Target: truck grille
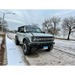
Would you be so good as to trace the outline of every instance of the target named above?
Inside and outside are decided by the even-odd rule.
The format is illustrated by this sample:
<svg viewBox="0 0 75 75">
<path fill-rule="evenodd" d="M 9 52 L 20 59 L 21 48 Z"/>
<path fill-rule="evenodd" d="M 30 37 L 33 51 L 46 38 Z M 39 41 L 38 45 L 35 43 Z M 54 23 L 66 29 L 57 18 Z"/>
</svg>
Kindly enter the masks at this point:
<svg viewBox="0 0 75 75">
<path fill-rule="evenodd" d="M 40 42 L 51 41 L 55 40 L 54 39 L 53 37 L 36 37 L 36 39 Z"/>
</svg>

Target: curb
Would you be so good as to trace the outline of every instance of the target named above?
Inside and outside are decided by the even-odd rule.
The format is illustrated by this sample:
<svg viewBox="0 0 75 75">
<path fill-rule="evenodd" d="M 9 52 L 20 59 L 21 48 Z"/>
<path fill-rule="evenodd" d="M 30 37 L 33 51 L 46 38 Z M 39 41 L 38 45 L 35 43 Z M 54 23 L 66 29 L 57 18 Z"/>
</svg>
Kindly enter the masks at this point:
<svg viewBox="0 0 75 75">
<path fill-rule="evenodd" d="M 4 56 L 3 65 L 7 65 L 7 50 L 5 45 Z"/>
<path fill-rule="evenodd" d="M 5 33 L 5 43 L 4 48 L 5 46 L 4 55 L 3 65 L 7 65 L 7 54 L 6 43 L 6 37 L 7 35 Z"/>
</svg>

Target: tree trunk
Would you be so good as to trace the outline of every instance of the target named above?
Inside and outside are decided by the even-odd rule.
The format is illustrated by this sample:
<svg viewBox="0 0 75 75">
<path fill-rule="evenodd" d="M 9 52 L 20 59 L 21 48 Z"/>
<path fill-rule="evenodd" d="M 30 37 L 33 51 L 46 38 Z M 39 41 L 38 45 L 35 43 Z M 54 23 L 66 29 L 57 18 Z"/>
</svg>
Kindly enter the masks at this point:
<svg viewBox="0 0 75 75">
<path fill-rule="evenodd" d="M 48 26 L 47 29 L 47 34 L 49 31 L 48 30 Z"/>
<path fill-rule="evenodd" d="M 71 33 L 71 29 L 69 29 L 68 39 L 67 37 L 68 41 Z"/>
<path fill-rule="evenodd" d="M 53 35 L 55 35 L 56 28 L 56 24 L 54 22 L 54 31 Z"/>
</svg>

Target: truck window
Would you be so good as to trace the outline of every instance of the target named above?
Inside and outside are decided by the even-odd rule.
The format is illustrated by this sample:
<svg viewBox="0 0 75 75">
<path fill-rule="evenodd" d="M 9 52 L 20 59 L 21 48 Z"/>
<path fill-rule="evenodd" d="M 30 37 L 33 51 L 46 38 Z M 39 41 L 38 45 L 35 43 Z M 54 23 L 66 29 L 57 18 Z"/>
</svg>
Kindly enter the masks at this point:
<svg viewBox="0 0 75 75">
<path fill-rule="evenodd" d="M 24 27 L 21 27 L 20 30 L 21 33 L 24 33 Z"/>
<path fill-rule="evenodd" d="M 18 28 L 18 32 L 20 32 L 20 28 Z"/>
</svg>

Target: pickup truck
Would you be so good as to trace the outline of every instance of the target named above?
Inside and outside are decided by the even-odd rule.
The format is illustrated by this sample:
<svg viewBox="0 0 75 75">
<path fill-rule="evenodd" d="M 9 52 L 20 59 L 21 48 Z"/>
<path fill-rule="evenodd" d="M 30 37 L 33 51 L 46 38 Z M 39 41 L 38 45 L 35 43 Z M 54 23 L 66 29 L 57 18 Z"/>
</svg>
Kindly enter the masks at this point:
<svg viewBox="0 0 75 75">
<path fill-rule="evenodd" d="M 43 49 L 47 51 L 51 51 L 53 48 L 54 43 L 55 44 L 54 40 L 54 36 L 51 34 L 45 34 L 45 32 L 42 32 L 40 28 L 39 27 L 35 27 L 30 25 L 26 25 L 24 26 L 18 27 L 18 31 L 16 35 L 15 36 L 15 43 L 16 45 L 23 44 L 23 51 L 25 55 L 29 55 L 31 52 L 32 48 L 41 49 Z"/>
</svg>

